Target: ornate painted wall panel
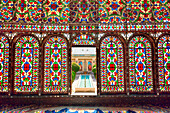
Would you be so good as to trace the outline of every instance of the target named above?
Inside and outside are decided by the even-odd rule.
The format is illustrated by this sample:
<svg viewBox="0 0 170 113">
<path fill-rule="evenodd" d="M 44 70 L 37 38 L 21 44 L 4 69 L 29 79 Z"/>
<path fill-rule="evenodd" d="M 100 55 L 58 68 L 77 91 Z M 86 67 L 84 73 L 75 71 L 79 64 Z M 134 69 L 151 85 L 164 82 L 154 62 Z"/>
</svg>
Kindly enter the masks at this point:
<svg viewBox="0 0 170 113">
<path fill-rule="evenodd" d="M 124 84 L 124 53 L 123 55 L 124 48 L 121 41 L 116 37 L 114 36 L 109 36 L 105 38 L 104 38 L 101 43 L 100 46 L 100 66 L 101 84 L 101 91 L 102 93 L 107 92 L 124 92 L 125 89 Z"/>
<path fill-rule="evenodd" d="M 67 85 L 67 51 L 67 45 L 66 40 L 65 40 L 60 37 L 53 37 L 48 40 L 47 41 L 44 48 L 45 48 L 44 61 L 44 87 L 43 91 L 46 92 L 52 92 L 63 93 L 67 93 L 68 88 Z"/>
<path fill-rule="evenodd" d="M 130 91 L 133 92 L 151 92 L 153 89 L 153 83 L 152 66 L 152 50 L 150 42 L 148 41 L 146 37 L 142 36 L 136 36 L 130 40 L 129 45 L 129 75 Z"/>
<path fill-rule="evenodd" d="M 166 35 L 166 36 L 161 37 L 158 42 L 158 66 L 159 68 L 158 67 L 159 79 L 159 90 L 162 92 L 166 92 L 170 91 L 170 35 Z"/>
<path fill-rule="evenodd" d="M 95 43 L 94 39 L 88 35 L 83 34 L 81 35 L 80 35 L 75 38 L 74 37 L 73 44 L 74 45 L 94 45 Z"/>
<path fill-rule="evenodd" d="M 0 92 L 8 92 L 8 78 L 9 64 L 9 43 L 7 38 L 3 36 L 0 36 Z"/>
<path fill-rule="evenodd" d="M 34 37 L 30 36 L 25 36 L 20 38 L 19 38 L 17 42 L 16 41 L 15 50 L 15 66 L 14 71 L 15 69 L 14 76 L 14 91 L 17 92 L 37 92 L 38 90 L 39 66 L 39 43 Z"/>
</svg>

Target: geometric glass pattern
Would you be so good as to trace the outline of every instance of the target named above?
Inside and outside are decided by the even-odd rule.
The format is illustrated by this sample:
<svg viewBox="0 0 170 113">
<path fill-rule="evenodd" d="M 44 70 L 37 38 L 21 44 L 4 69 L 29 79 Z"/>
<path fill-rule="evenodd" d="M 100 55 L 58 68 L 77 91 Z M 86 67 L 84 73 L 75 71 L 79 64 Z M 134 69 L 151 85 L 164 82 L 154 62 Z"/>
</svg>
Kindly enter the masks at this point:
<svg viewBox="0 0 170 113">
<path fill-rule="evenodd" d="M 124 50 L 123 46 L 121 42 L 117 37 L 113 36 L 108 36 L 102 40 L 100 47 L 100 63 L 101 71 L 100 69 L 101 77 L 101 92 L 124 92 L 124 59 L 123 50 Z"/>
<path fill-rule="evenodd" d="M 88 71 L 91 71 L 92 69 L 92 62 L 90 61 L 88 61 Z"/>
<path fill-rule="evenodd" d="M 95 44 L 95 42 L 93 38 L 87 35 L 83 35 L 85 34 L 81 35 L 80 35 L 76 37 L 73 41 L 73 44 L 76 45 L 91 45 Z"/>
<path fill-rule="evenodd" d="M 21 84 L 19 85 L 24 86 L 32 86 L 32 82 L 33 72 L 32 67 L 33 69 L 33 46 L 30 42 L 27 42 L 23 43 L 21 50 L 21 57 L 22 55 L 21 60 Z"/>
<path fill-rule="evenodd" d="M 70 10 L 69 6 L 70 4 L 70 0 L 41 0 L 42 3 L 43 1 L 42 10 L 43 8 L 42 13 L 43 19 L 42 21 L 46 23 L 68 23 L 70 20 Z"/>
<path fill-rule="evenodd" d="M 82 71 L 83 62 L 81 61 L 79 61 L 80 71 Z"/>
<path fill-rule="evenodd" d="M 45 52 L 44 57 L 45 59 L 44 64 L 44 90 L 42 91 L 47 92 L 64 93 L 67 93 L 67 59 L 67 44 L 65 40 L 65 39 L 58 37 L 51 37 L 50 40 L 49 38 L 45 44 Z"/>
<path fill-rule="evenodd" d="M 125 5 L 126 7 L 126 1 L 124 0 L 99 0 L 99 5 L 98 14 L 99 16 L 98 21 L 102 23 L 125 23 L 126 21 L 126 10 Z"/>
<path fill-rule="evenodd" d="M 16 0 L 1 0 L 0 3 L 0 22 L 8 22 L 13 18 L 14 8 L 14 1 Z"/>
<path fill-rule="evenodd" d="M 7 38 L 3 36 L 0 36 L 0 92 L 8 92 L 8 77 L 9 63 L 9 43 Z"/>
<path fill-rule="evenodd" d="M 170 35 L 166 35 L 162 37 L 161 37 L 158 42 L 158 65 L 159 81 L 159 87 L 161 92 L 165 92 L 170 91 Z"/>
<path fill-rule="evenodd" d="M 151 46 L 149 42 L 145 37 L 141 36 L 137 36 L 130 40 L 129 47 L 129 71 L 130 79 L 129 77 L 130 87 L 130 91 L 135 92 L 146 92 L 151 91 L 153 90 L 153 86 L 152 69 L 152 55 Z"/>
<path fill-rule="evenodd" d="M 107 54 L 107 74 L 108 72 L 107 77 L 107 85 L 110 86 L 108 85 L 113 86 L 117 86 L 118 84 L 118 58 L 117 60 L 118 55 L 117 48 L 116 44 L 115 44 L 112 42 L 111 42 L 107 44 L 107 52 L 106 50 Z"/>
<path fill-rule="evenodd" d="M 163 22 L 170 22 L 170 5 L 169 0 L 1 0 L 0 3 L 0 22 L 19 22 L 21 21 L 27 23 L 56 23 L 60 24 L 75 23 L 130 23 L 141 23 L 148 22 L 146 23 Z"/>
<path fill-rule="evenodd" d="M 14 82 L 14 91 L 17 92 L 37 92 L 38 90 L 38 82 L 39 64 L 39 43 L 34 37 L 30 36 L 26 36 L 19 38 L 17 42 L 16 41 L 15 50 L 15 65 Z"/>
<path fill-rule="evenodd" d="M 71 21 L 75 23 L 75 22 L 84 23 L 94 22 L 96 21 L 97 13 L 97 8 L 98 10 L 97 4 L 98 4 L 97 0 L 72 0 L 70 4 L 72 5 L 70 6 L 72 18 L 71 18 L 72 20 Z"/>
</svg>

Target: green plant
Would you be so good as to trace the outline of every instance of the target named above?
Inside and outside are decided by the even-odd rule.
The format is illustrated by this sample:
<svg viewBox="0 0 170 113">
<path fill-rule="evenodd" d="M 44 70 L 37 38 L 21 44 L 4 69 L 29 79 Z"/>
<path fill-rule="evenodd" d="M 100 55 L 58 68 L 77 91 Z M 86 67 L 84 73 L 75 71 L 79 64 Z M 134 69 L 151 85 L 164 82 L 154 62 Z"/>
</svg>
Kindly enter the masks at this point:
<svg viewBox="0 0 170 113">
<path fill-rule="evenodd" d="M 72 82 L 75 80 L 76 74 L 73 70 L 72 73 Z"/>
<path fill-rule="evenodd" d="M 75 73 L 79 71 L 80 67 L 77 63 L 73 62 L 72 65 L 72 71 L 76 72 Z"/>
<path fill-rule="evenodd" d="M 94 65 L 92 69 L 92 71 L 94 74 L 94 75 L 96 79 L 96 71 L 97 73 L 96 69 L 96 65 Z"/>
<path fill-rule="evenodd" d="M 76 76 L 76 72 L 78 72 L 80 68 L 80 67 L 77 63 L 73 62 L 72 65 L 72 83 L 74 81 Z"/>
</svg>

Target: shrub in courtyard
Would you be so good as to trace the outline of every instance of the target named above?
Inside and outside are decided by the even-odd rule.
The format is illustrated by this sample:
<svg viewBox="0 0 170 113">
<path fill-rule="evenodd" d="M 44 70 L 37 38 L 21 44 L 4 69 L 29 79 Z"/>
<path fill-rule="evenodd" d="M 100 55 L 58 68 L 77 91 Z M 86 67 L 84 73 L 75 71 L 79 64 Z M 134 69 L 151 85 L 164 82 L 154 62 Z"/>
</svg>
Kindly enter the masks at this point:
<svg viewBox="0 0 170 113">
<path fill-rule="evenodd" d="M 72 73 L 72 82 L 75 80 L 76 74 L 73 70 Z"/>
<path fill-rule="evenodd" d="M 75 73 L 79 71 L 80 67 L 77 63 L 73 62 L 72 65 L 72 71 L 76 72 Z"/>
<path fill-rule="evenodd" d="M 94 73 L 95 79 L 96 77 L 96 71 L 97 73 L 96 69 L 96 65 L 94 65 L 92 71 Z"/>
<path fill-rule="evenodd" d="M 77 63 L 73 62 L 72 65 L 72 83 L 74 81 L 76 76 L 76 72 L 78 72 L 80 68 L 80 67 Z"/>
</svg>

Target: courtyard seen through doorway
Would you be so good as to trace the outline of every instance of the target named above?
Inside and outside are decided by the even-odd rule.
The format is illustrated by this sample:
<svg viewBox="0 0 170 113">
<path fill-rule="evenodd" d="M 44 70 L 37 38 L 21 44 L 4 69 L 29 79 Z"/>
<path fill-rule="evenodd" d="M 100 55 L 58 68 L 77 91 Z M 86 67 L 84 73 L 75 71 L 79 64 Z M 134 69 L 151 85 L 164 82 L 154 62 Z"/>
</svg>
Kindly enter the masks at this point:
<svg viewBox="0 0 170 113">
<path fill-rule="evenodd" d="M 71 94 L 74 95 L 97 95 L 97 80 L 96 63 L 96 47 L 72 47 L 71 65 L 72 71 L 71 84 L 72 82 L 72 89 Z"/>
</svg>

